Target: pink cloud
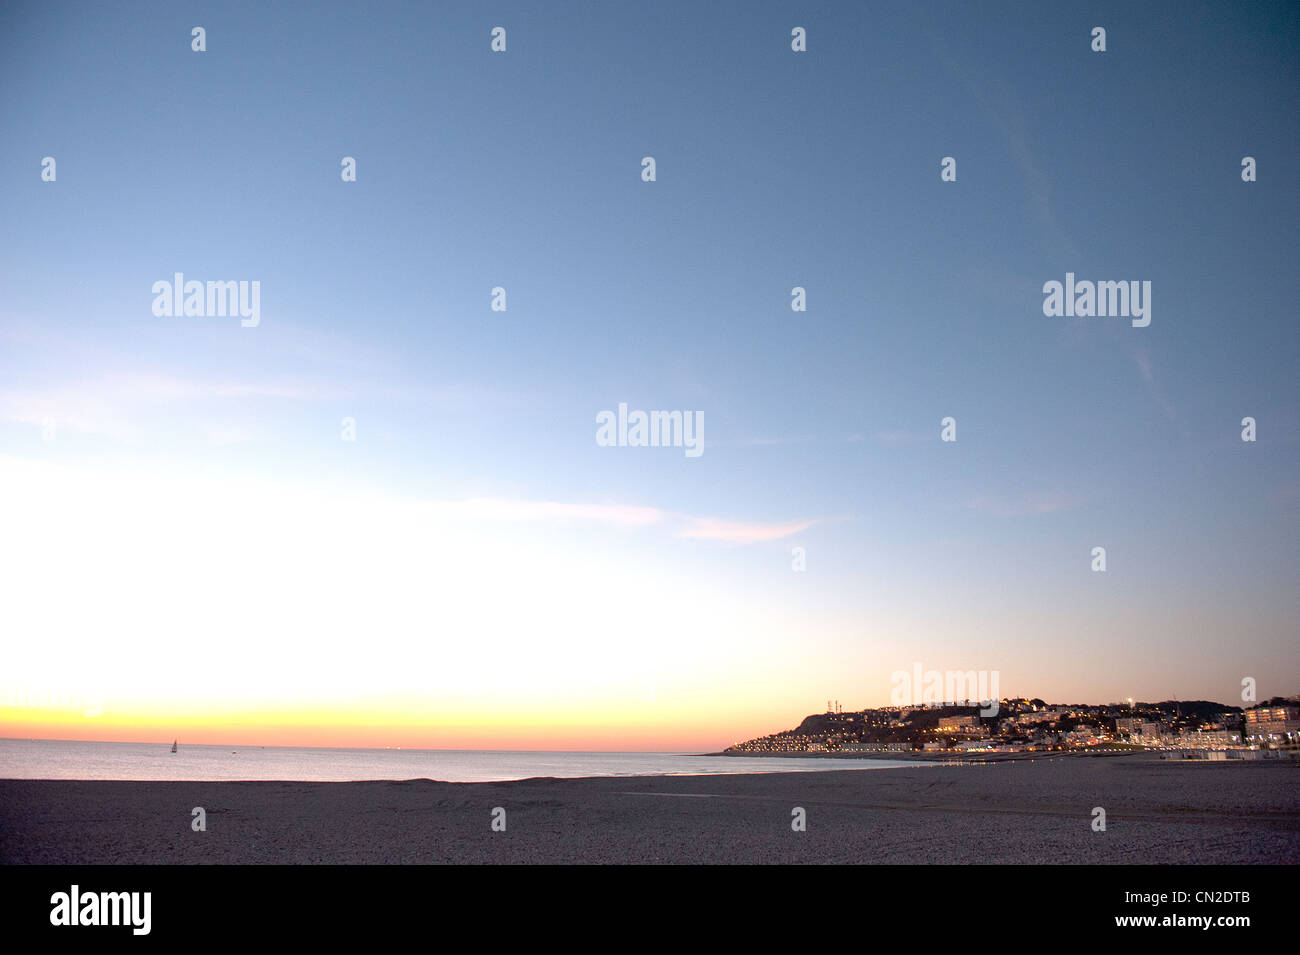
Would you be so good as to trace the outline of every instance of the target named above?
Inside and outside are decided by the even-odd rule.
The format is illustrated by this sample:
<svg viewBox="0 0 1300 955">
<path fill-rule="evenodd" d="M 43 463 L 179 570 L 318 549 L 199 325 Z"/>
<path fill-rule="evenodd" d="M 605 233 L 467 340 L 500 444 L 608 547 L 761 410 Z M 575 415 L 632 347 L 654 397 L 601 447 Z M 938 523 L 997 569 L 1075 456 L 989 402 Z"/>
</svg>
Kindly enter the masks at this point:
<svg viewBox="0 0 1300 955">
<path fill-rule="evenodd" d="M 780 539 L 800 532 L 815 524 L 815 520 L 772 522 L 734 520 L 669 513 L 658 508 L 631 505 L 579 504 L 522 499 L 476 498 L 463 501 L 428 502 L 425 507 L 436 516 L 445 519 L 520 522 L 563 521 L 582 521 L 622 527 L 640 527 L 669 522 L 682 525 L 675 536 L 683 539 L 708 540 L 740 544 L 757 543 Z"/>
</svg>

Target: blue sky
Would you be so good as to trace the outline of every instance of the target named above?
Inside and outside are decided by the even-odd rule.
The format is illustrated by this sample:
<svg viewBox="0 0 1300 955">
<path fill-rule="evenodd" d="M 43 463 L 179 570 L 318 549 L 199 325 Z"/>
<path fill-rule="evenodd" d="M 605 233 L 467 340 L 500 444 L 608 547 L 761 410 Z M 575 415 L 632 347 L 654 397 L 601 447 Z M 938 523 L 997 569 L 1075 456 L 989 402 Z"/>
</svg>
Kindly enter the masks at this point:
<svg viewBox="0 0 1300 955">
<path fill-rule="evenodd" d="M 642 567 L 708 590 L 779 624 L 753 650 L 766 664 L 717 674 L 743 700 L 771 699 L 777 715 L 750 730 L 767 730 L 832 695 L 856 705 L 883 704 L 896 667 L 1000 668 L 1005 691 L 1078 699 L 1208 697 L 1231 703 L 1242 676 L 1257 675 L 1266 694 L 1300 691 L 1294 648 L 1300 537 L 1295 240 L 1299 13 L 1294 6 L 1191 4 L 685 4 L 77 5 L 16 3 L 0 11 L 0 276 L 0 455 L 97 482 L 99 474 L 161 473 L 416 501 L 524 501 L 541 544 L 622 568 L 629 588 Z M 179 270 L 189 278 L 261 281 L 261 323 L 153 316 L 151 286 Z M 595 446 L 595 414 L 619 406 L 702 411 L 706 453 Z M 1087 280 L 1150 280 L 1153 321 L 1044 317 L 1042 285 L 1069 272 Z M 697 646 L 715 638 L 679 606 L 682 631 Z M 491 53 L 489 30 L 507 27 L 508 52 Z M 1088 570 L 1095 545 L 1108 548 L 1107 574 Z M 790 51 L 791 27 L 807 28 L 808 52 Z M 340 181 L 341 157 L 357 158 L 358 182 Z M 957 158 L 958 181 L 940 182 L 941 157 Z M 808 312 L 790 311 L 791 287 L 807 288 Z M 1257 158 L 1258 182 L 1241 182 L 1241 157 Z M 808 572 L 791 572 L 791 547 L 807 548 Z M 940 418 L 956 418 L 958 441 L 939 441 Z M 1245 415 L 1258 419 L 1259 441 L 1239 440 Z M 640 181 L 641 157 L 656 157 L 657 182 Z M 492 287 L 507 288 L 508 311 L 489 310 Z M 340 419 L 356 418 L 357 442 L 339 441 Z M 57 158 L 57 182 L 40 181 L 43 156 Z M 1089 49 L 1095 25 L 1107 28 L 1107 53 Z M 207 29 L 207 52 L 190 51 L 194 25 Z M 650 508 L 660 517 L 639 525 L 623 508 Z M 589 510 L 557 518 L 545 503 Z M 782 688 L 778 659 L 797 671 Z M 682 689 L 682 711 L 704 705 Z"/>
</svg>

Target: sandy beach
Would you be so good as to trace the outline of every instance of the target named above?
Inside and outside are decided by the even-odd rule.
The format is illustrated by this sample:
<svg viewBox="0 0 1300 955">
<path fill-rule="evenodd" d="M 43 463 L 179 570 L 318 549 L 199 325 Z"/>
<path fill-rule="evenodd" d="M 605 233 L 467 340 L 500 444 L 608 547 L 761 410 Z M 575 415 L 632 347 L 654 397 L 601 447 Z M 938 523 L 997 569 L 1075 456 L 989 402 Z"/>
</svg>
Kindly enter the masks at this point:
<svg viewBox="0 0 1300 955">
<path fill-rule="evenodd" d="M 342 783 L 272 782 L 153 782 L 0 780 L 0 861 L 10 863 L 105 864 L 284 863 L 1150 863 L 1275 864 L 1300 862 L 1300 776 L 1295 764 L 1188 762 L 1126 756 L 1106 759 L 1062 758 L 975 765 L 791 774 L 522 780 L 498 783 L 444 783 L 425 780 Z M 495 806 L 506 809 L 506 832 L 493 832 L 490 823 Z M 191 830 L 192 808 L 206 809 L 207 831 Z M 806 810 L 806 832 L 791 831 L 792 808 Z M 1106 809 L 1106 832 L 1092 831 L 1093 808 Z"/>
</svg>

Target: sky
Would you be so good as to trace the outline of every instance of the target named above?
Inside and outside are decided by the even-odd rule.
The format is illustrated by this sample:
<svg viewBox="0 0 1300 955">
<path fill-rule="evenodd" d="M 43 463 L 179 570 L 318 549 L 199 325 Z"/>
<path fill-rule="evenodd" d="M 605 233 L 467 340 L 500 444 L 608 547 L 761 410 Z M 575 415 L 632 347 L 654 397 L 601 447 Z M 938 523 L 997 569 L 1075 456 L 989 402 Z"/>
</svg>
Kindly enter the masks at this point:
<svg viewBox="0 0 1300 955">
<path fill-rule="evenodd" d="M 0 736 L 486 749 L 704 750 L 790 727 L 834 698 L 847 710 L 889 704 L 899 670 L 996 672 L 1001 694 L 1071 702 L 1205 698 L 1242 706 L 1242 679 L 1256 679 L 1258 698 L 1299 693 L 1300 441 L 1296 155 L 1300 154 L 1300 9 L 1288 4 L 295 4 L 11 3 L 0 9 Z M 1045 316 L 1044 283 L 1150 281 L 1150 319 Z M 596 416 L 620 407 L 694 414 L 703 448 L 601 446 Z M 259 282 L 258 317 L 155 314 L 155 283 L 186 280 Z"/>
</svg>

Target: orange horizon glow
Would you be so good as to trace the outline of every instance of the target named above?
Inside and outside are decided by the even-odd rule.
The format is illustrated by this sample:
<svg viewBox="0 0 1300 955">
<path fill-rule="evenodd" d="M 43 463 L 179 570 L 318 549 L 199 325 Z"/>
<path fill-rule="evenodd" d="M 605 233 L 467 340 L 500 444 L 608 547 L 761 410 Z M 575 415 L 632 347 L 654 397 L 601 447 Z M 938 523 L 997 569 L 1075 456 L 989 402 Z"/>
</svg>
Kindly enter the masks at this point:
<svg viewBox="0 0 1300 955">
<path fill-rule="evenodd" d="M 305 748 L 517 751 L 642 752 L 717 752 L 741 740 L 797 725 L 806 713 L 792 719 L 789 726 L 774 726 L 772 716 L 753 712 L 735 721 L 736 733 L 714 724 L 698 725 L 684 715 L 632 723 L 633 716 L 611 714 L 603 721 L 573 718 L 528 723 L 502 720 L 489 724 L 446 720 L 435 725 L 387 722 L 377 713 L 362 714 L 346 723 L 321 719 L 321 711 L 301 710 L 215 714 L 189 713 L 168 719 L 151 714 L 125 718 L 88 718 L 80 713 L 45 709 L 7 710 L 0 719 L 0 738 L 169 744 L 173 739 L 193 745 L 271 746 Z"/>
<path fill-rule="evenodd" d="M 960 614 L 944 602 L 894 603 L 880 592 L 861 606 L 824 602 L 825 586 L 789 573 L 785 555 L 762 568 L 736 571 L 731 554 L 640 540 L 642 510 L 578 508 L 522 499 L 424 500 L 355 489 L 158 469 L 82 468 L 0 456 L 0 492 L 7 543 L 0 553 L 7 645 L 0 685 L 0 734 L 10 737 L 245 746 L 632 752 L 715 752 L 740 741 L 796 727 L 830 697 L 842 698 L 845 710 L 887 705 L 898 674 L 945 671 L 996 674 L 1000 696 L 1031 695 L 1053 700 L 1230 699 L 1241 692 L 1240 672 L 1278 673 L 1290 633 L 1279 618 L 1276 641 L 1226 662 L 1211 655 L 1162 654 L 1159 648 L 1186 627 L 1228 629 L 1231 613 L 1190 606 L 1163 615 L 1164 636 L 1151 634 L 1139 613 L 1112 622 L 1160 663 L 1135 676 L 1104 656 L 1091 673 L 1058 648 L 1089 645 L 1096 624 L 1085 616 L 970 605 Z"/>
</svg>

